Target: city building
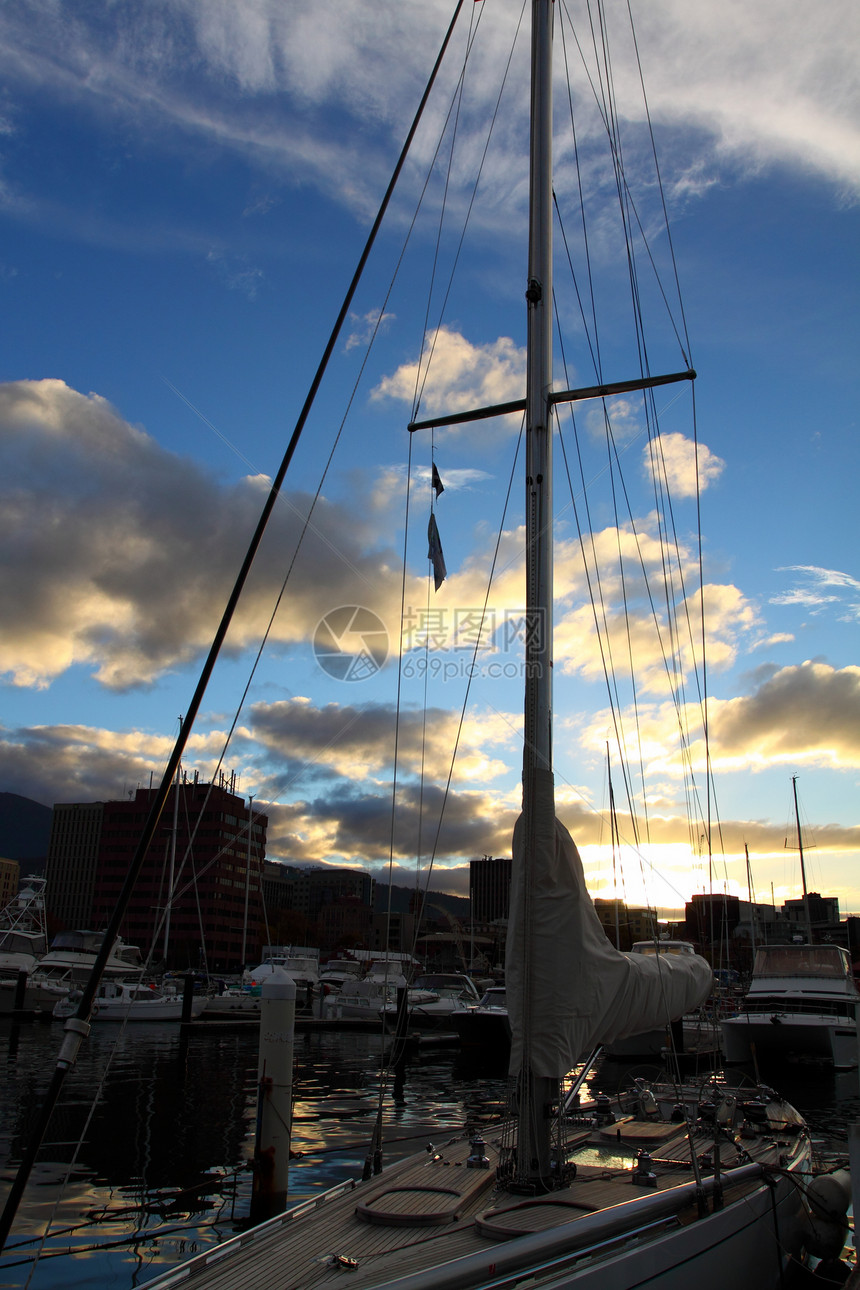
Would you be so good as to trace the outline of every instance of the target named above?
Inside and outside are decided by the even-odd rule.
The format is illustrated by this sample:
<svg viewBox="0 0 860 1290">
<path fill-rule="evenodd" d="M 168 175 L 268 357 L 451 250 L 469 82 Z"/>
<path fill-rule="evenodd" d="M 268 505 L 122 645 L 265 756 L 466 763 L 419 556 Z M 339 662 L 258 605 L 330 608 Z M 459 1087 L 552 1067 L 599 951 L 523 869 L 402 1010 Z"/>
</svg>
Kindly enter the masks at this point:
<svg viewBox="0 0 860 1290">
<path fill-rule="evenodd" d="M 494 858 L 485 855 L 482 859 L 470 861 L 470 887 L 471 919 L 475 925 L 489 924 L 501 919 L 507 920 L 509 915 L 512 866 L 512 858 Z"/>
<path fill-rule="evenodd" d="M 145 859 L 120 932 L 126 941 L 139 946 L 143 955 L 175 969 L 208 967 L 212 971 L 236 971 L 258 955 L 263 936 L 260 874 L 265 857 L 267 817 L 255 809 L 249 834 L 249 806 L 224 784 L 206 784 L 195 778 L 171 787 L 156 836 Z M 46 873 L 48 910 L 62 927 L 101 930 L 113 914 L 156 790 L 139 788 L 130 799 L 90 804 L 55 805 Z"/>
<path fill-rule="evenodd" d="M 324 866 L 319 868 L 289 869 L 290 878 L 284 889 L 288 893 L 291 903 L 288 907 L 303 915 L 311 922 L 318 921 L 322 909 L 343 900 L 359 902 L 372 911 L 375 887 L 375 880 L 362 870 Z"/>
<path fill-rule="evenodd" d="M 0 910 L 8 904 L 16 897 L 20 883 L 20 867 L 18 861 L 0 857 Z"/>
<path fill-rule="evenodd" d="M 59 927 L 68 930 L 93 930 L 95 926 L 93 916 L 93 898 L 101 838 L 104 802 L 55 804 L 53 808 L 45 871 L 46 883 L 46 913 L 49 919 Z"/>
<path fill-rule="evenodd" d="M 634 942 L 656 938 L 658 932 L 658 922 L 656 910 L 645 907 L 632 907 L 617 899 L 595 898 L 592 902 L 605 932 L 612 944 L 625 951 L 630 950 Z"/>
<path fill-rule="evenodd" d="M 391 914 L 379 913 L 373 915 L 371 930 L 371 949 L 381 953 L 389 951 L 408 955 L 414 952 L 416 933 L 416 917 L 414 913 L 392 912 Z"/>
<path fill-rule="evenodd" d="M 803 897 L 785 900 L 783 907 L 786 918 L 801 933 L 805 934 L 807 927 L 807 905 L 809 922 L 813 931 L 826 928 L 839 923 L 840 919 L 838 898 L 821 896 L 818 892 L 808 892 L 806 901 Z"/>
<path fill-rule="evenodd" d="M 319 927 L 321 943 L 328 950 L 359 947 L 366 948 L 370 946 L 373 915 L 372 909 L 356 897 L 345 896 L 321 906 L 317 922 Z"/>
</svg>

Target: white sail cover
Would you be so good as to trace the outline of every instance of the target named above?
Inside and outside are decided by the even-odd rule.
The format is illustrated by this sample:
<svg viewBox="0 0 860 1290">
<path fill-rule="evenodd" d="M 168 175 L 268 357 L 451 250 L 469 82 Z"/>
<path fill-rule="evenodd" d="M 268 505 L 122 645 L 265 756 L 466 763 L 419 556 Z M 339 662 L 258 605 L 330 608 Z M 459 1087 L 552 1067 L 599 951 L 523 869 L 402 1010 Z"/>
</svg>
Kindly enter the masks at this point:
<svg viewBox="0 0 860 1290">
<path fill-rule="evenodd" d="M 513 870 L 506 958 L 506 994 L 512 1033 L 510 1074 L 520 1072 L 524 1050 L 530 1049 L 529 1066 L 537 1077 L 562 1078 L 597 1045 L 661 1027 L 706 1001 L 714 985 L 711 967 L 698 955 L 625 955 L 614 948 L 603 930 L 587 890 L 580 857 L 568 830 L 555 818 L 552 774 L 538 771 L 535 776 L 535 817 L 537 824 L 530 889 L 527 893 L 523 816 L 518 820 L 513 836 Z M 526 900 L 530 905 L 530 948 L 526 948 Z"/>
</svg>

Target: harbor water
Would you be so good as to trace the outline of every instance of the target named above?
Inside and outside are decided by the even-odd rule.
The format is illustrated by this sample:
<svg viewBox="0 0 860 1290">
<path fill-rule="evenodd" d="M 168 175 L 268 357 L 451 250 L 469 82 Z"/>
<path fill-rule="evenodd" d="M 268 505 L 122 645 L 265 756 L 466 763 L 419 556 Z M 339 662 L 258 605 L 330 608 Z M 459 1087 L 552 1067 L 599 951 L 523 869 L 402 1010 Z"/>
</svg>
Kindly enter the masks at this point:
<svg viewBox="0 0 860 1290">
<path fill-rule="evenodd" d="M 257 1037 L 255 1028 L 225 1029 L 203 1022 L 182 1033 L 176 1025 L 94 1026 L 65 1085 L 0 1265 L 0 1287 L 127 1289 L 240 1231 L 249 1214 L 256 1095 Z M 423 1046 L 412 1050 L 401 1087 L 380 1079 L 384 1037 L 373 1034 L 323 1030 L 296 1034 L 290 1205 L 345 1179 L 362 1175 L 381 1098 L 384 1109 L 385 1161 L 440 1141 L 467 1123 L 491 1122 L 501 1111 L 507 1084 L 501 1071 L 468 1062 L 456 1047 Z M 0 1027 L 0 1185 L 4 1200 L 55 1065 L 62 1031 L 58 1024 L 15 1026 Z M 857 1071 L 843 1074 L 786 1064 L 760 1074 L 805 1114 L 824 1162 L 847 1157 L 848 1124 L 860 1118 Z M 589 1082 L 593 1091 L 615 1093 L 634 1072 L 656 1073 L 656 1067 L 604 1062 Z"/>
</svg>

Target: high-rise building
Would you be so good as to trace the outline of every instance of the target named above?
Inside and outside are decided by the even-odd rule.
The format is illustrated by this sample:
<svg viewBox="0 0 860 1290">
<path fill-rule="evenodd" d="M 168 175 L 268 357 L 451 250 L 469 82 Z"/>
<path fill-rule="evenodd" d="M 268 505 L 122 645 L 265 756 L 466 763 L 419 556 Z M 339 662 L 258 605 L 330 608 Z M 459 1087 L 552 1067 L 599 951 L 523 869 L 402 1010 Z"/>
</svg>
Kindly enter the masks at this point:
<svg viewBox="0 0 860 1290">
<path fill-rule="evenodd" d="M 157 832 L 145 860 L 119 934 L 140 948 L 143 956 L 177 969 L 206 967 L 219 972 L 239 970 L 246 961 L 257 960 L 264 935 L 262 927 L 261 873 L 265 855 L 267 817 L 255 810 L 249 836 L 249 808 L 244 799 L 221 785 L 201 783 L 196 779 L 170 788 Z M 55 805 L 47 870 L 47 904 L 50 913 L 65 927 L 103 929 L 114 911 L 156 790 L 139 788 L 132 799 L 92 804 Z"/>
<path fill-rule="evenodd" d="M 68 930 L 93 930 L 93 894 L 100 847 L 104 802 L 54 804 L 46 863 L 46 912 L 51 921 Z"/>
<path fill-rule="evenodd" d="M 500 919 L 507 919 L 509 915 L 512 858 L 494 858 L 486 856 L 481 859 L 470 861 L 470 886 L 471 916 L 473 924 L 482 924 L 491 923 Z"/>
</svg>

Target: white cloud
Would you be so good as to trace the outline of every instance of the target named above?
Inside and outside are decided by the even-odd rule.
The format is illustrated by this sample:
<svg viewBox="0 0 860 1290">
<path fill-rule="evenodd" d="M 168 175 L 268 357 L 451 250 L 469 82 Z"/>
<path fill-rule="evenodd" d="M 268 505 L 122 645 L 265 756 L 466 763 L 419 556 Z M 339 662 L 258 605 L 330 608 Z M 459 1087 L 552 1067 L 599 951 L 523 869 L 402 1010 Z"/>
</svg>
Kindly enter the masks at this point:
<svg viewBox="0 0 860 1290">
<path fill-rule="evenodd" d="M 523 398 L 525 389 L 525 351 L 506 336 L 484 344 L 476 344 L 452 329 L 443 326 L 435 335 L 429 332 L 424 342 L 426 351 L 420 366 L 418 361 L 403 364 L 392 376 L 384 378 L 373 391 L 374 399 L 393 398 L 412 404 L 417 395 L 420 401 L 420 413 L 462 412 L 494 404 Z"/>
<path fill-rule="evenodd" d="M 415 103 L 415 86 L 423 82 L 451 14 L 445 0 L 410 6 L 395 0 L 370 6 L 357 0 L 317 0 L 312 10 L 271 0 L 215 0 L 202 6 L 187 0 L 157 0 L 146 6 L 92 7 L 24 1 L 0 11 L 0 61 L 7 84 L 62 103 L 79 103 L 170 151 L 203 144 L 235 152 L 257 169 L 292 184 L 310 182 L 364 213 L 372 208 Z M 653 122 L 671 127 L 675 137 L 664 158 L 664 180 L 676 196 L 702 192 L 731 170 L 781 164 L 815 173 L 845 192 L 860 192 L 860 136 L 856 50 L 860 45 L 858 9 L 853 0 L 834 0 L 813 10 L 768 0 L 751 7 L 740 0 L 654 0 L 637 14 L 637 33 Z M 511 0 L 500 0 L 484 15 L 472 57 L 479 104 L 463 104 L 463 139 L 466 155 L 477 148 L 466 114 L 492 103 L 520 7 Z M 504 200 L 513 152 L 522 157 L 522 138 L 499 125 L 482 181 L 490 205 L 486 217 L 503 226 L 524 209 L 524 190 Z M 629 38 L 614 49 L 614 86 L 627 128 L 644 123 L 643 105 L 624 95 L 624 80 L 637 81 Z M 23 176 L 9 182 L 6 199 L 23 211 L 28 205 Z M 527 58 L 510 72 L 515 93 L 523 88 Z M 455 197 L 468 165 L 453 171 L 451 198 Z M 431 129 L 417 141 L 429 154 Z M 574 182 L 563 166 L 558 183 Z M 344 113 L 353 119 L 353 128 L 344 129 Z"/>
<path fill-rule="evenodd" d="M 791 572 L 799 574 L 802 580 L 786 591 L 770 597 L 770 604 L 785 606 L 797 605 L 806 609 L 813 615 L 823 612 L 827 607 L 837 605 L 842 606 L 842 613 L 837 616 L 844 622 L 860 622 L 860 580 L 846 572 L 822 568 L 818 566 L 794 565 L 785 567 L 779 572 Z"/>
<path fill-rule="evenodd" d="M 679 498 L 694 497 L 719 478 L 726 464 L 702 443 L 698 444 L 678 432 L 657 435 L 643 450 L 643 460 L 646 471 L 659 482 L 660 486 L 667 484 L 672 495 Z"/>
</svg>

